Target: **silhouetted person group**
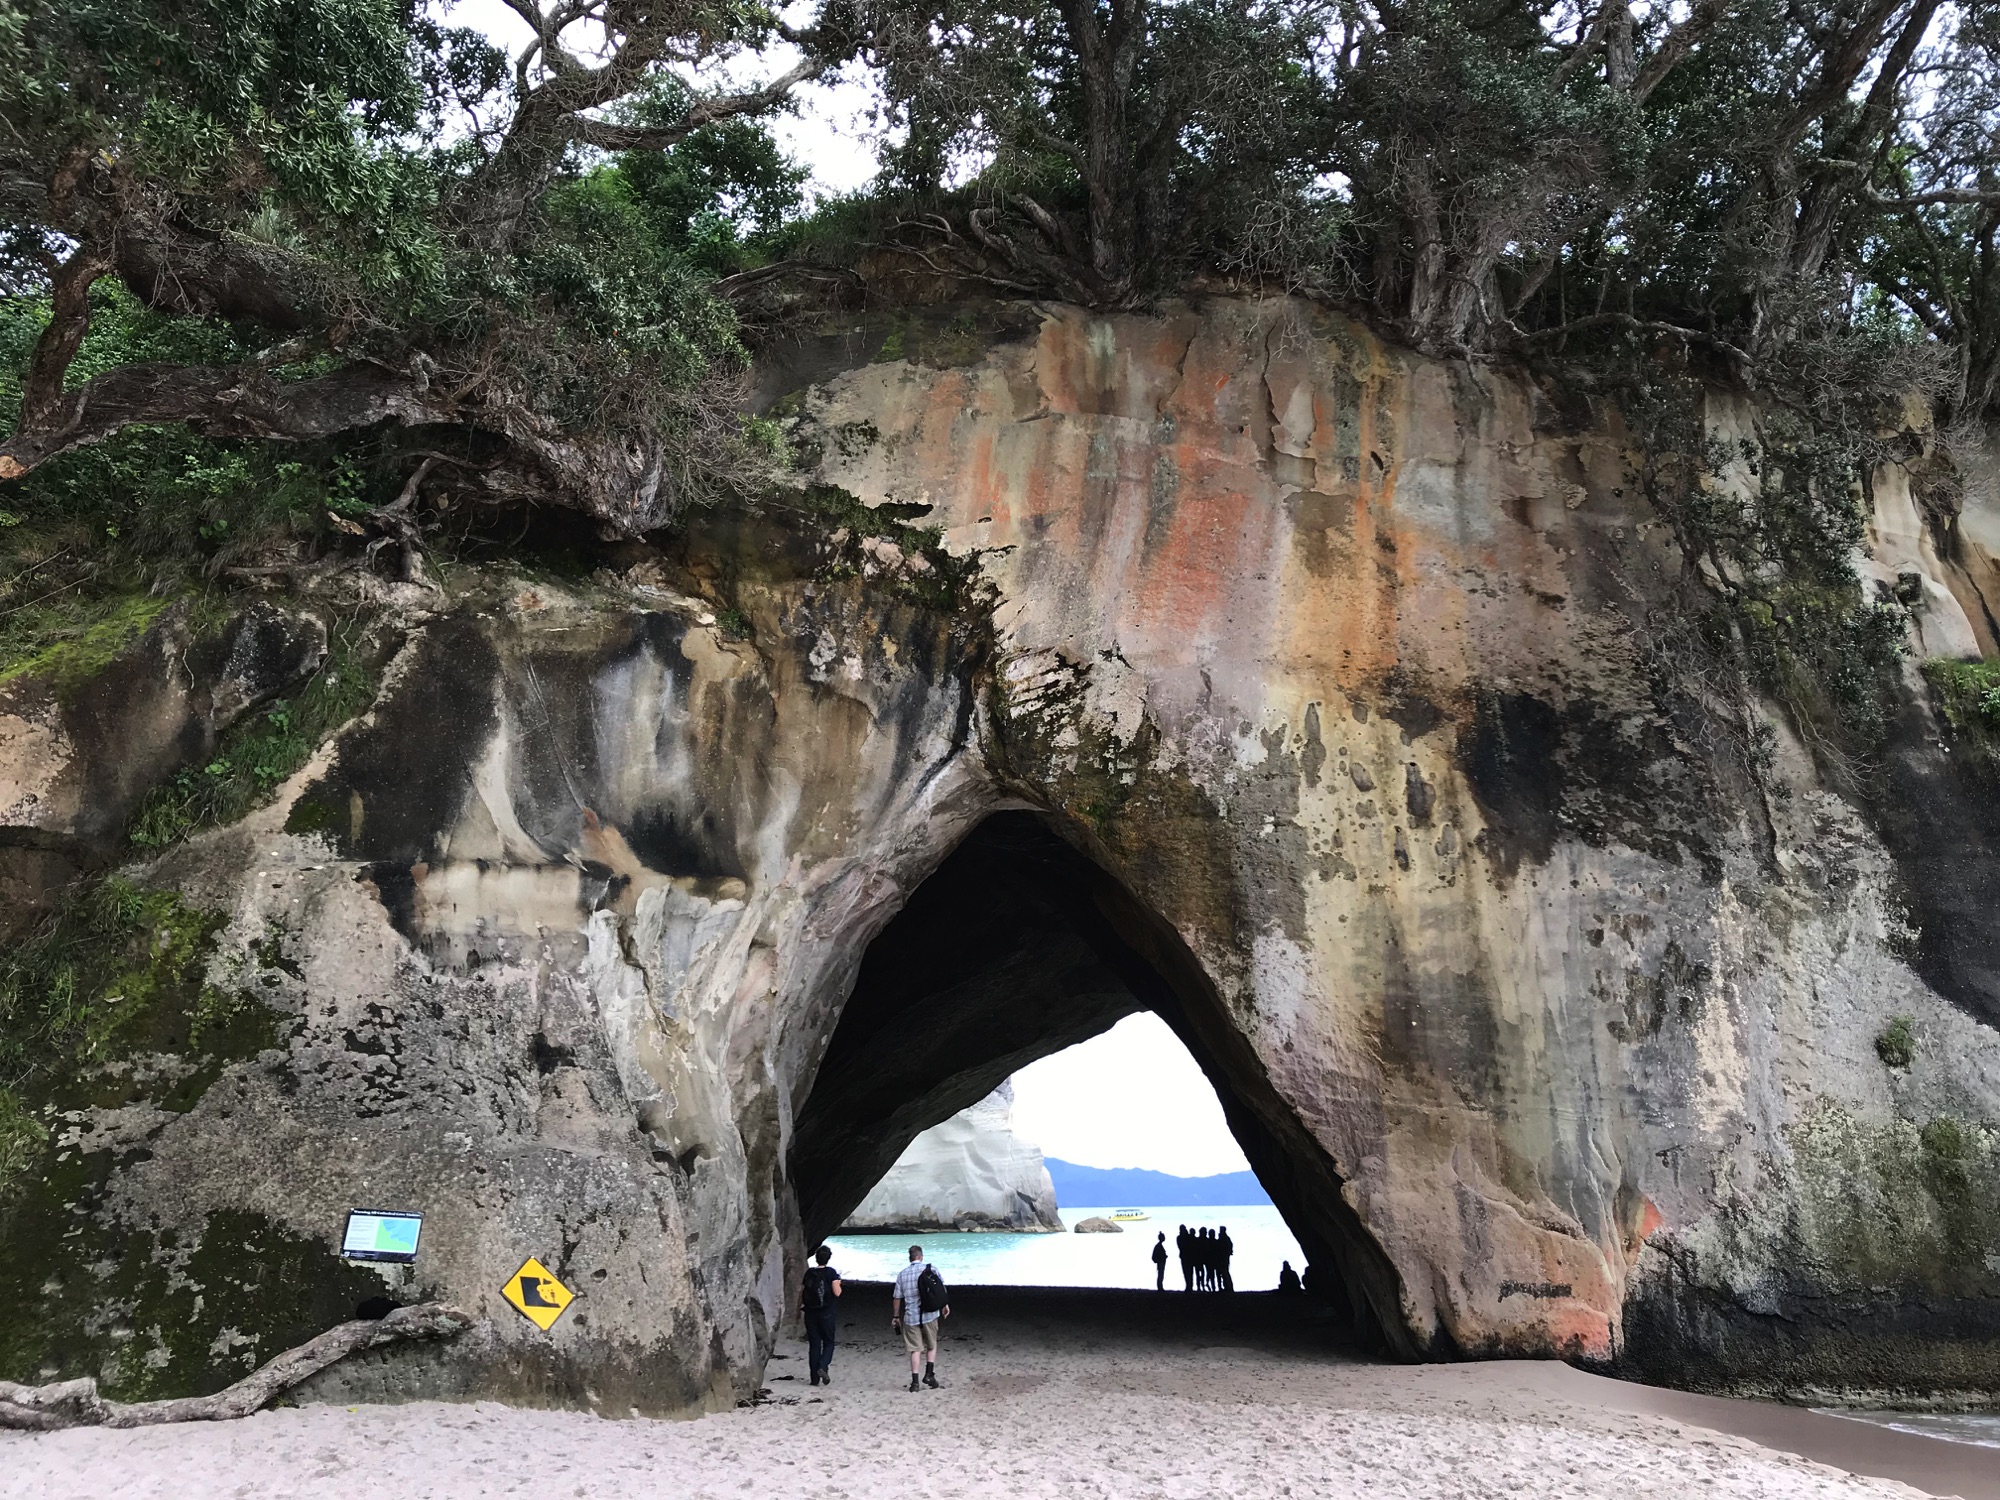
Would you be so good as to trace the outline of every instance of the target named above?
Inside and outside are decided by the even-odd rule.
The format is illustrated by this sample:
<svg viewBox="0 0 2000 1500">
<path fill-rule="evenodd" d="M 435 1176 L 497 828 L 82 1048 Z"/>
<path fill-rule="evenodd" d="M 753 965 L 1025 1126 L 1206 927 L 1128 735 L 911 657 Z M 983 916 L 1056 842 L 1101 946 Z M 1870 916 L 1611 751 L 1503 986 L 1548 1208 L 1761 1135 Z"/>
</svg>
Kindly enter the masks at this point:
<svg viewBox="0 0 2000 1500">
<path fill-rule="evenodd" d="M 1185 1290 L 1234 1291 L 1233 1280 L 1230 1268 L 1234 1247 L 1225 1226 L 1212 1230 L 1206 1227 L 1191 1232 L 1184 1223 L 1179 1229 L 1176 1241 Z"/>
</svg>

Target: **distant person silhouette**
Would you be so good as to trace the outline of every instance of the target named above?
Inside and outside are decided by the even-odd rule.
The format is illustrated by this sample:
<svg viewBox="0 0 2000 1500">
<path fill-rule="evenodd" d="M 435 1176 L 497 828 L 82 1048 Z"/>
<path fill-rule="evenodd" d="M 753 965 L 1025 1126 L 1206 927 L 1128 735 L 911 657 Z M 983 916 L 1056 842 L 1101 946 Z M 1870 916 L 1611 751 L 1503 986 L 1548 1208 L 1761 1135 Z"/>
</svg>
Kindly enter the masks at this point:
<svg viewBox="0 0 2000 1500">
<path fill-rule="evenodd" d="M 1156 1269 L 1156 1291 L 1164 1291 L 1164 1279 L 1168 1258 L 1164 1232 L 1160 1231 L 1150 1255 Z"/>
<path fill-rule="evenodd" d="M 1278 1293 L 1285 1295 L 1303 1295 L 1303 1288 L 1300 1278 L 1286 1259 L 1282 1264 L 1277 1289 Z"/>
<path fill-rule="evenodd" d="M 829 1266 L 831 1251 L 823 1244 L 814 1251 L 815 1266 L 806 1269 L 801 1286 L 801 1308 L 807 1336 L 811 1385 L 830 1384 L 830 1365 L 836 1338 L 837 1299 L 842 1295 L 842 1283 L 838 1272 Z"/>
<path fill-rule="evenodd" d="M 1234 1289 L 1230 1264 L 1234 1248 L 1233 1242 L 1229 1237 L 1226 1226 L 1219 1226 L 1216 1243 L 1216 1260 L 1221 1290 L 1233 1293 Z"/>
<path fill-rule="evenodd" d="M 1191 1292 L 1194 1287 L 1193 1237 L 1184 1222 L 1179 1227 L 1176 1243 L 1179 1261 L 1184 1281 L 1184 1291 Z"/>
<path fill-rule="evenodd" d="M 1205 1226 L 1198 1230 L 1197 1251 L 1197 1285 L 1200 1290 L 1213 1290 L 1214 1284 L 1215 1249 L 1212 1230 Z"/>
</svg>

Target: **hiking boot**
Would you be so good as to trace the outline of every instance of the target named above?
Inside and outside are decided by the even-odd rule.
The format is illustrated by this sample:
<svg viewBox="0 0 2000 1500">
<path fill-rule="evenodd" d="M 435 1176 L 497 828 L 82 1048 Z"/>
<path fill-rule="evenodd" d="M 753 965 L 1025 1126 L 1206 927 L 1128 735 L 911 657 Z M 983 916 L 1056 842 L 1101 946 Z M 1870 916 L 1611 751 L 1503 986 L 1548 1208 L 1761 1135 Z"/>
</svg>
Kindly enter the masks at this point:
<svg viewBox="0 0 2000 1500">
<path fill-rule="evenodd" d="M 940 1383 L 936 1377 L 934 1365 L 927 1363 L 923 1379 L 923 1384 L 932 1389 L 940 1389 Z"/>
<path fill-rule="evenodd" d="M 831 1382 L 830 1369 L 823 1369 L 820 1373 L 820 1384 L 830 1386 Z"/>
<path fill-rule="evenodd" d="M 920 1388 L 919 1376 L 912 1372 L 908 1389 L 911 1392 L 917 1392 Z"/>
<path fill-rule="evenodd" d="M 816 1388 L 821 1382 L 821 1374 L 819 1370 L 813 1369 L 810 1373 L 810 1384 Z"/>
</svg>

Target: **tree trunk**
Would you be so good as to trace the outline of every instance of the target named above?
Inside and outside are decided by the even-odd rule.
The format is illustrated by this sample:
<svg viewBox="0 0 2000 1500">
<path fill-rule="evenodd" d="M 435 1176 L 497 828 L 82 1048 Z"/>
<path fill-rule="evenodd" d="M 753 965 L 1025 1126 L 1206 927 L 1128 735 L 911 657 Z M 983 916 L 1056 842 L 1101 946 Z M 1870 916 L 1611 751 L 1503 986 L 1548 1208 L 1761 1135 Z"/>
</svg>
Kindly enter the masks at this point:
<svg viewBox="0 0 2000 1500">
<path fill-rule="evenodd" d="M 38 1432 L 97 1425 L 125 1428 L 189 1421 L 234 1419 L 252 1414 L 279 1395 L 349 1355 L 404 1340 L 454 1338 L 472 1324 L 469 1316 L 441 1302 L 396 1309 L 381 1320 L 351 1320 L 270 1361 L 251 1375 L 220 1392 L 205 1396 L 129 1404 L 108 1401 L 99 1396 L 95 1380 L 88 1377 L 35 1387 L 0 1381 L 0 1428 Z"/>
</svg>

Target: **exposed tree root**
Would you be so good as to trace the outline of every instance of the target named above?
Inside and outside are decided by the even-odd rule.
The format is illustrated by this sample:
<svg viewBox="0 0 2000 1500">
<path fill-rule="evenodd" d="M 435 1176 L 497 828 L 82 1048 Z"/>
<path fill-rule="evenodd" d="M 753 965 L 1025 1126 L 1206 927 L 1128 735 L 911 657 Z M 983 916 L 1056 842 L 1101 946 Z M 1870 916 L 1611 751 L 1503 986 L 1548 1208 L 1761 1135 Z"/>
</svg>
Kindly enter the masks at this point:
<svg viewBox="0 0 2000 1500">
<path fill-rule="evenodd" d="M 90 1425 L 124 1428 L 179 1422 L 241 1418 L 261 1408 L 273 1398 L 349 1355 L 406 1339 L 454 1338 L 472 1323 L 468 1315 L 442 1302 L 396 1309 L 380 1320 L 357 1320 L 342 1324 L 276 1357 L 239 1382 L 211 1395 L 130 1404 L 107 1401 L 99 1395 L 95 1378 L 85 1377 L 35 1387 L 0 1381 L 0 1428 L 41 1432 Z"/>
</svg>

